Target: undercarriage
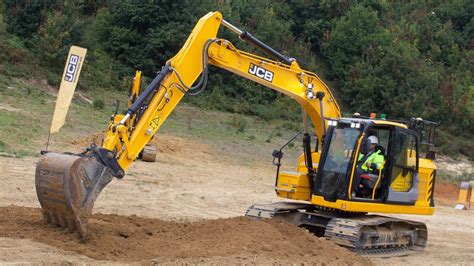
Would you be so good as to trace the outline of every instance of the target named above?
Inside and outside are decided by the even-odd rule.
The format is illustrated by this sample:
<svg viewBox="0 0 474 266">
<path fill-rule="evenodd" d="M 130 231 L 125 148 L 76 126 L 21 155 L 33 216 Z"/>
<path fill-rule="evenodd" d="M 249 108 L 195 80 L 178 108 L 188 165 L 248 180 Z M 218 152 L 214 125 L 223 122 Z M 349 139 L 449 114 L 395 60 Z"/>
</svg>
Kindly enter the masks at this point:
<svg viewBox="0 0 474 266">
<path fill-rule="evenodd" d="M 384 257 L 401 256 L 423 251 L 427 242 L 427 229 L 424 223 L 376 215 L 369 215 L 362 213 L 357 213 L 343 212 L 336 210 L 315 206 L 310 204 L 293 202 L 280 202 L 276 203 L 263 205 L 253 205 L 246 211 L 246 216 L 258 218 L 268 218 L 282 220 L 286 221 L 307 229 L 319 237 L 325 237 L 338 244 L 362 255 L 374 257 Z"/>
</svg>

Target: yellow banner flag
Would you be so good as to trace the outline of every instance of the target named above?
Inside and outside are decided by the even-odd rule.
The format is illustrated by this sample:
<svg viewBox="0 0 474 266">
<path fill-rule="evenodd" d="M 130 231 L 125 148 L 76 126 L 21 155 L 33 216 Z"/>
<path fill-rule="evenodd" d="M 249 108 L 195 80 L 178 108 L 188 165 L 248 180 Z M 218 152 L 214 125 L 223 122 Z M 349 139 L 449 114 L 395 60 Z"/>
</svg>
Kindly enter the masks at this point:
<svg viewBox="0 0 474 266">
<path fill-rule="evenodd" d="M 66 116 L 77 85 L 82 66 L 86 55 L 87 49 L 75 46 L 71 46 L 62 77 L 56 103 L 54 112 L 51 124 L 50 133 L 58 132 L 60 128 L 64 125 Z"/>
</svg>

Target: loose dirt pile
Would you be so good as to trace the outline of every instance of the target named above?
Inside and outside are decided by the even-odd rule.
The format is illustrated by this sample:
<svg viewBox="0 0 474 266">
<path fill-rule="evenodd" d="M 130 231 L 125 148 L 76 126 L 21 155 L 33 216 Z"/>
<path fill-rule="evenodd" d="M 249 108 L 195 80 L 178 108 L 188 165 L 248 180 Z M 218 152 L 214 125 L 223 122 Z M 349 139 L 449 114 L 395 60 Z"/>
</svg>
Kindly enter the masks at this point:
<svg viewBox="0 0 474 266">
<path fill-rule="evenodd" d="M 435 186 L 435 204 L 439 204 L 443 205 L 454 206 L 456 203 L 459 193 L 459 187 L 454 184 L 449 183 L 441 181 L 436 181 Z"/>
<path fill-rule="evenodd" d="M 102 142 L 105 137 L 105 131 L 101 132 L 99 132 L 91 134 L 85 137 L 77 139 L 71 141 L 71 143 L 81 149 L 85 148 L 89 146 L 93 143 L 100 146 L 101 144 L 102 146 Z"/>
<path fill-rule="evenodd" d="M 254 220 L 243 217 L 202 221 L 190 223 L 182 223 L 130 216 L 95 214 L 90 221 L 90 236 L 86 243 L 81 243 L 75 234 L 68 233 L 61 229 L 48 226 L 43 223 L 40 210 L 36 208 L 11 206 L 0 208 L 0 237 L 32 239 L 39 242 L 58 247 L 63 250 L 72 251 L 95 259 L 102 260 L 126 262 L 176 262 L 176 259 L 189 260 L 197 259 L 205 263 L 207 258 L 239 257 L 243 262 L 254 257 L 265 257 L 273 260 L 297 263 L 369 264 L 370 261 L 332 243 L 324 239 L 315 237 L 311 233 L 284 222 L 268 220 L 262 221 Z"/>
</svg>

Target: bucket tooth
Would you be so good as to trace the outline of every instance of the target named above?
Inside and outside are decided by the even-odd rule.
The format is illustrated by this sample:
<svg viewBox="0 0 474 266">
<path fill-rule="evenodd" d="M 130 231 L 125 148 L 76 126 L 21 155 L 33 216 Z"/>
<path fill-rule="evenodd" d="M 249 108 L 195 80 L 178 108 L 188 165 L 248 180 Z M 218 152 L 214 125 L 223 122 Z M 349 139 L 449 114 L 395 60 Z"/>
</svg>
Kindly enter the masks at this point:
<svg viewBox="0 0 474 266">
<path fill-rule="evenodd" d="M 94 203 L 101 192 L 104 188 L 113 178 L 111 170 L 92 156 L 80 156 L 67 154 L 51 153 L 46 153 L 39 161 L 36 168 L 35 182 L 37 195 L 43 211 L 44 222 L 67 229 L 70 231 L 77 231 L 82 240 L 86 239 L 88 219 L 92 213 Z"/>
<path fill-rule="evenodd" d="M 57 226 L 59 225 L 58 222 L 58 217 L 56 213 L 52 213 L 51 216 L 51 223 L 53 226 Z"/>
<path fill-rule="evenodd" d="M 65 220 L 67 221 L 67 225 L 69 232 L 74 232 L 76 230 L 75 221 L 71 219 L 69 219 Z"/>
<path fill-rule="evenodd" d="M 60 215 L 58 215 L 58 223 L 59 227 L 64 228 L 68 227 L 67 226 L 67 224 L 64 217 Z"/>
<path fill-rule="evenodd" d="M 51 217 L 49 213 L 45 211 L 41 212 L 43 213 L 43 220 L 44 220 L 46 224 L 51 223 Z"/>
</svg>

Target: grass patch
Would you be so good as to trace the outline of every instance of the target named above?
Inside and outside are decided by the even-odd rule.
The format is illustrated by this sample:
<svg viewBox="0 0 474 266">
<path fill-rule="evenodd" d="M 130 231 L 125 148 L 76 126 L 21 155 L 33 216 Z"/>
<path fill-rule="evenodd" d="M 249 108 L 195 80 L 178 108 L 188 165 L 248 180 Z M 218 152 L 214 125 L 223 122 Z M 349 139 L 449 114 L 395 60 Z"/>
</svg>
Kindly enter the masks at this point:
<svg viewBox="0 0 474 266">
<path fill-rule="evenodd" d="M 277 148 L 293 135 L 294 131 L 287 128 L 285 121 L 265 120 L 256 117 L 217 111 L 204 111 L 191 105 L 182 103 L 176 109 L 165 123 L 158 133 L 193 139 L 206 143 L 227 154 L 231 158 L 237 159 L 244 163 L 251 164 L 259 160 L 271 161 L 271 151 Z M 0 146 L 0 151 L 17 156 L 38 155 L 40 150 L 45 148 L 52 114 L 54 109 L 55 99 L 55 88 L 49 86 L 44 82 L 26 81 L 10 77 L 0 76 L 0 111 L 0 138 L 3 142 Z M 78 152 L 77 147 L 72 144 L 74 140 L 81 139 L 106 128 L 109 119 L 115 108 L 116 99 L 121 100 L 121 112 L 125 111 L 126 92 L 122 92 L 102 90 L 93 92 L 87 91 L 80 92 L 86 97 L 94 100 L 93 105 L 80 97 L 74 97 L 64 126 L 59 133 L 51 135 L 50 142 L 50 150 Z M 284 155 L 296 158 L 299 154 L 300 144 L 296 147 L 289 147 Z M 97 109 L 97 102 L 101 104 Z"/>
<path fill-rule="evenodd" d="M 96 109 L 104 109 L 105 104 L 104 104 L 103 100 L 99 99 L 95 99 L 93 102 L 93 107 Z"/>
<path fill-rule="evenodd" d="M 1 149 L 6 152 L 21 156 L 35 154 L 41 149 L 45 148 L 51 119 L 56 98 L 48 89 L 41 85 L 37 85 L 36 82 L 28 82 L 11 78 L 0 77 L 0 138 L 3 142 Z M 62 150 L 64 145 L 68 148 L 72 141 L 78 138 L 98 131 L 106 127 L 108 119 L 112 109 L 112 104 L 115 98 L 123 96 L 113 92 L 109 93 L 102 92 L 94 96 L 103 103 L 103 109 L 97 110 L 89 103 L 76 97 L 71 105 L 66 122 L 60 133 L 51 136 L 50 148 Z"/>
</svg>

